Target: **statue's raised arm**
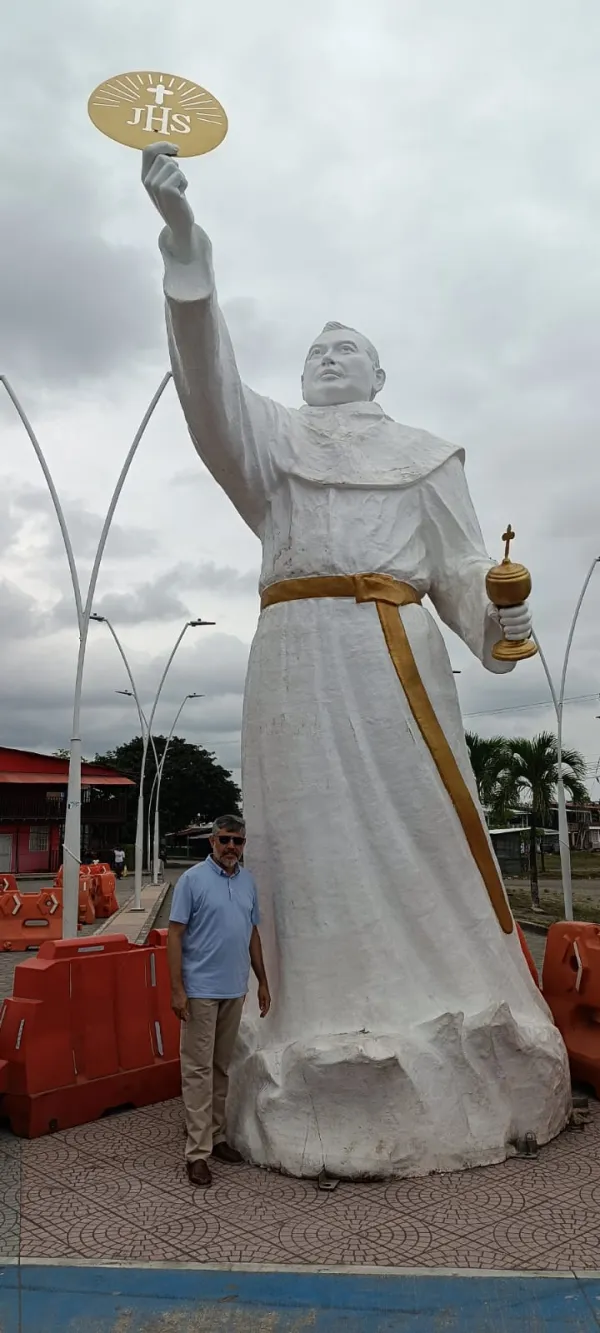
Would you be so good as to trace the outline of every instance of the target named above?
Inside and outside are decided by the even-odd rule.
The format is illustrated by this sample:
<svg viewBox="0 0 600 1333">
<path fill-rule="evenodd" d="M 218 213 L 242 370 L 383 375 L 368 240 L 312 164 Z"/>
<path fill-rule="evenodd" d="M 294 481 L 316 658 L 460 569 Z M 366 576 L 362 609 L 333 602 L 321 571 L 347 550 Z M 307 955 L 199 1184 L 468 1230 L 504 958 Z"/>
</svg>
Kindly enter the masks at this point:
<svg viewBox="0 0 600 1333">
<path fill-rule="evenodd" d="M 142 181 L 165 224 L 159 242 L 165 265 L 164 288 L 167 310 L 167 329 L 173 376 L 190 433 L 199 455 L 254 532 L 260 529 L 271 481 L 271 463 L 266 442 L 274 436 L 273 427 L 286 410 L 242 385 L 227 327 L 217 302 L 210 238 L 196 223 L 186 195 L 187 180 L 181 169 L 174 144 L 158 143 L 143 151 Z"/>
</svg>

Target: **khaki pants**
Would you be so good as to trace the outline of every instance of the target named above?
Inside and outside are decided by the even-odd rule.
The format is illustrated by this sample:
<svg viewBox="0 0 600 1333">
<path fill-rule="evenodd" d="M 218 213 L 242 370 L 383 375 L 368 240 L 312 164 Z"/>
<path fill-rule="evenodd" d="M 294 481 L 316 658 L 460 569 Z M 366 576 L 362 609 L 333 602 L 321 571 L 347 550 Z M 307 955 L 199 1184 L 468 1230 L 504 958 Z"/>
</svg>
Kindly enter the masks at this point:
<svg viewBox="0 0 600 1333">
<path fill-rule="evenodd" d="M 214 1145 L 225 1140 L 225 1108 L 228 1086 L 228 1070 L 239 1028 L 245 997 L 220 1000 L 189 998 L 189 1019 L 181 1025 L 181 1040 L 180 1044 L 182 1088 L 187 1130 L 186 1161 L 207 1160 Z"/>
</svg>

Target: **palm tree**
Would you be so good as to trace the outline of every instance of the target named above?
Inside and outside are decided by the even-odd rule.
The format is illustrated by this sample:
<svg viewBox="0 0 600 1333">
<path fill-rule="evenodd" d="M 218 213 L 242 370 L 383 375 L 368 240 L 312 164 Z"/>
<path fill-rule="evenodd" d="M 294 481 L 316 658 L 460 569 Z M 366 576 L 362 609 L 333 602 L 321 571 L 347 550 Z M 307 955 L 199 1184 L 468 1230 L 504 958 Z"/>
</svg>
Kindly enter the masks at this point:
<svg viewBox="0 0 600 1333">
<path fill-rule="evenodd" d="M 499 736 L 484 738 L 472 732 L 466 732 L 466 742 L 481 804 L 489 814 L 491 824 L 506 823 L 511 807 L 518 803 L 518 790 L 515 785 L 513 776 L 510 745 L 506 738 Z"/>
<path fill-rule="evenodd" d="M 519 794 L 525 797 L 530 807 L 530 880 L 532 907 L 537 911 L 540 907 L 536 838 L 537 825 L 543 828 L 551 805 L 556 798 L 556 787 L 558 776 L 557 739 L 551 732 L 543 732 L 531 739 L 516 738 L 507 742 L 510 752 L 509 763 L 512 781 Z M 589 802 L 589 794 L 585 785 L 586 764 L 579 750 L 562 749 L 563 783 L 573 801 Z"/>
</svg>

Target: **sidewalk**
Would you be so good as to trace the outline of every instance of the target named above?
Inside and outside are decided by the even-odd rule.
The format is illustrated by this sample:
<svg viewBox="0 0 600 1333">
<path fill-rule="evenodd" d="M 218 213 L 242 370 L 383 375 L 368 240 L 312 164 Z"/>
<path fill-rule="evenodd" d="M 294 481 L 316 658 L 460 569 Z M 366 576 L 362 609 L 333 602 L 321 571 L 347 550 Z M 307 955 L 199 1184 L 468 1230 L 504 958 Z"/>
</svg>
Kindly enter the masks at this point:
<svg viewBox="0 0 600 1333">
<path fill-rule="evenodd" d="M 332 1193 L 322 1193 L 313 1181 L 292 1179 L 246 1165 L 231 1167 L 214 1161 L 214 1186 L 208 1191 L 191 1188 L 184 1169 L 181 1102 L 174 1100 L 30 1142 L 0 1134 L 0 1248 L 7 1262 L 4 1286 L 6 1308 L 22 1282 L 23 1309 L 32 1311 L 30 1323 L 4 1322 L 0 1289 L 0 1328 L 6 1333 L 91 1329 L 98 1333 L 280 1333 L 394 1333 L 398 1328 L 423 1333 L 454 1329 L 470 1333 L 569 1333 L 600 1328 L 600 1106 L 593 1104 L 590 1124 L 583 1131 L 569 1130 L 541 1151 L 538 1160 L 515 1160 L 459 1174 L 360 1184 L 341 1182 Z"/>
<path fill-rule="evenodd" d="M 600 1328 L 600 1104 L 592 1102 L 587 1127 L 568 1130 L 531 1160 L 513 1158 L 501 1164 L 461 1173 L 368 1183 L 340 1182 L 332 1193 L 320 1192 L 315 1181 L 294 1179 L 247 1165 L 212 1164 L 215 1184 L 207 1191 L 190 1187 L 183 1160 L 183 1107 L 178 1098 L 32 1141 L 20 1140 L 0 1130 L 0 1330 L 8 1333 L 156 1333 L 418 1333 L 589 1333 Z M 130 927 L 139 932 L 141 913 Z"/>
<path fill-rule="evenodd" d="M 170 881 L 168 877 L 156 886 L 150 882 L 143 884 L 141 894 L 141 909 L 134 909 L 133 882 L 129 881 L 129 892 L 118 912 L 113 916 L 96 925 L 92 932 L 96 935 L 107 934 L 125 934 L 131 943 L 140 943 L 152 927 L 165 897 L 170 887 Z"/>
</svg>

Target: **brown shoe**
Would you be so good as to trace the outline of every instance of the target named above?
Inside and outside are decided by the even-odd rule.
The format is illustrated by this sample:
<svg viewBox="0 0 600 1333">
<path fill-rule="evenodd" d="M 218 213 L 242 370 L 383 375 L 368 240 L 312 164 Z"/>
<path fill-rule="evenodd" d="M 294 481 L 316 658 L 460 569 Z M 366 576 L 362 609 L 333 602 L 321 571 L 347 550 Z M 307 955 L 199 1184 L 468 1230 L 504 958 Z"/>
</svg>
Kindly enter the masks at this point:
<svg viewBox="0 0 600 1333">
<path fill-rule="evenodd" d="M 242 1163 L 244 1159 L 240 1153 L 229 1145 L 224 1140 L 213 1146 L 212 1156 L 223 1162 L 230 1164 L 238 1164 Z"/>
<path fill-rule="evenodd" d="M 202 1187 L 209 1187 L 212 1183 L 212 1176 L 206 1161 L 202 1159 L 186 1163 L 188 1176 L 190 1183 L 195 1186 Z"/>
</svg>

